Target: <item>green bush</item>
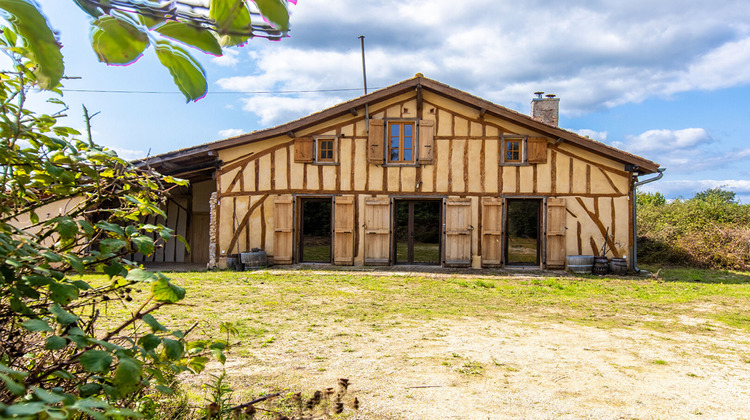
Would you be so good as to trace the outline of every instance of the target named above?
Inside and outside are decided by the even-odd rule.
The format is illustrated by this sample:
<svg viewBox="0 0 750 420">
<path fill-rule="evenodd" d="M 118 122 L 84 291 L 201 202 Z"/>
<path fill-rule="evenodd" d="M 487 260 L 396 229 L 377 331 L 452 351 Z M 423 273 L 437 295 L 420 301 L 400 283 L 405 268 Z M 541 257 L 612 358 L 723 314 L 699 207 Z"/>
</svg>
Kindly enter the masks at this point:
<svg viewBox="0 0 750 420">
<path fill-rule="evenodd" d="M 718 188 L 697 193 L 692 199 L 683 200 L 679 199 L 668 204 L 661 194 L 639 194 L 637 198 L 638 212 L 638 260 L 645 263 L 657 263 L 698 267 L 749 270 L 750 266 L 750 205 L 744 205 L 737 202 L 735 193 Z"/>
<path fill-rule="evenodd" d="M 14 60 L 13 68 L 0 74 L 0 289 L 0 418 L 46 419 L 89 418 L 95 419 L 140 417 L 138 402 L 147 395 L 169 394 L 178 373 L 202 371 L 211 353 L 222 361 L 226 342 L 186 341 L 187 332 L 165 328 L 153 315 L 159 307 L 182 300 L 186 291 L 160 273 L 152 273 L 137 267 L 127 256 L 137 253 L 149 255 L 173 235 L 164 225 L 142 223 L 147 215 L 166 216 L 161 209 L 170 188 L 187 183 L 135 167 L 112 151 L 81 139 L 78 131 L 59 125 L 55 115 L 40 115 L 26 108 L 27 92 L 39 85 L 27 42 L 11 28 L 0 28 L 0 47 Z M 151 295 L 127 315 L 109 325 L 101 321 L 111 303 L 133 301 L 132 292 L 135 284 L 147 284 Z M 111 281 L 106 284 L 90 284 L 79 277 L 84 271 L 106 274 Z M 64 109 L 64 104 L 56 98 L 50 101 Z"/>
</svg>

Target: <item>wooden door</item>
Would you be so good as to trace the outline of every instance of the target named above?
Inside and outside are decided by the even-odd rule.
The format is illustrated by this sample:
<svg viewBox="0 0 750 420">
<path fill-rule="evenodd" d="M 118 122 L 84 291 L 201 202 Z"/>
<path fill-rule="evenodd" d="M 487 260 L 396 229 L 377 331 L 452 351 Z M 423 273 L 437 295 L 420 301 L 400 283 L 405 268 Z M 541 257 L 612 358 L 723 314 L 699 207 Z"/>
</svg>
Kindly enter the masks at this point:
<svg viewBox="0 0 750 420">
<path fill-rule="evenodd" d="M 190 260 L 194 263 L 207 263 L 209 259 L 209 244 L 210 240 L 209 236 L 210 216 L 208 212 L 193 212 L 190 227 L 191 232 L 190 243 Z"/>
<path fill-rule="evenodd" d="M 339 265 L 353 265 L 354 259 L 354 196 L 336 196 L 334 204 L 334 264 Z"/>
<path fill-rule="evenodd" d="M 566 214 L 565 198 L 547 198 L 547 204 L 546 231 L 546 268 L 564 268 L 566 255 L 565 246 L 565 236 L 566 228 L 565 224 Z"/>
<path fill-rule="evenodd" d="M 445 204 L 445 253 L 444 262 L 446 266 L 455 267 L 468 267 L 471 263 L 471 233 L 473 229 L 471 225 L 471 200 L 468 198 L 448 198 Z"/>
<path fill-rule="evenodd" d="M 291 195 L 280 195 L 275 197 L 274 206 L 274 264 L 291 264 L 293 261 L 293 228 L 294 224 L 293 199 Z"/>
<path fill-rule="evenodd" d="M 498 266 L 502 265 L 503 249 L 502 237 L 503 231 L 503 219 L 502 215 L 503 203 L 502 198 L 491 198 L 487 197 L 482 199 L 482 221 L 481 225 L 482 237 L 482 266 Z"/>
<path fill-rule="evenodd" d="M 365 249 L 364 258 L 364 263 L 370 265 L 386 265 L 390 263 L 390 249 L 389 245 L 390 231 L 390 200 L 387 198 L 365 198 L 364 226 L 365 232 L 364 245 Z"/>
</svg>

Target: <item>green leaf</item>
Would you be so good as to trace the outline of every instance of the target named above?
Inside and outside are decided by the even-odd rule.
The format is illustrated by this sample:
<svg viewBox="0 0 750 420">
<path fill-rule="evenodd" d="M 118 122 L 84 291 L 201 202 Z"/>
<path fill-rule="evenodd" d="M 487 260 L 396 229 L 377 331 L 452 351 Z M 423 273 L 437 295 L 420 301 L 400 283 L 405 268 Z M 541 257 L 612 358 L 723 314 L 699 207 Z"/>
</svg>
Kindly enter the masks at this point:
<svg viewBox="0 0 750 420">
<path fill-rule="evenodd" d="M 46 18 L 41 12 L 35 2 L 28 0 L 0 0 L 0 9 L 4 10 L 3 17 L 11 23 L 17 33 L 26 40 L 29 59 L 37 64 L 35 72 L 39 85 L 42 89 L 49 90 L 57 87 L 64 71 L 63 57 L 60 51 L 61 46 L 58 42 Z"/>
<path fill-rule="evenodd" d="M 181 341 L 164 338 L 162 341 L 165 348 L 165 353 L 167 357 L 171 360 L 179 360 L 184 353 L 184 347 Z"/>
<path fill-rule="evenodd" d="M 147 271 L 147 270 L 137 268 L 129 271 L 126 277 L 126 280 L 138 282 L 153 282 L 157 280 L 157 276 L 153 273 Z"/>
<path fill-rule="evenodd" d="M 55 230 L 60 236 L 63 241 L 73 240 L 78 232 L 78 226 L 72 218 L 68 217 L 58 217 L 52 220 L 57 222 Z"/>
<path fill-rule="evenodd" d="M 189 360 L 187 366 L 193 373 L 198 374 L 202 372 L 205 368 L 206 364 L 209 360 L 207 357 L 203 356 L 194 357 Z"/>
<path fill-rule="evenodd" d="M 222 350 L 216 348 L 212 348 L 211 351 L 212 355 L 221 363 L 224 364 L 226 361 L 226 357 Z"/>
<path fill-rule="evenodd" d="M 109 369 L 113 359 L 112 355 L 105 351 L 99 350 L 89 350 L 80 355 L 79 361 L 85 370 L 92 373 L 106 373 Z"/>
<path fill-rule="evenodd" d="M 221 47 L 215 37 L 208 31 L 204 29 L 200 29 L 182 22 L 176 21 L 169 21 L 154 30 L 165 36 L 179 42 L 213 55 L 221 56 L 222 52 Z"/>
<path fill-rule="evenodd" d="M 103 221 L 101 221 L 96 223 L 96 226 L 103 230 L 111 232 L 121 237 L 125 237 L 125 233 L 123 229 L 118 225 L 111 223 Z"/>
<path fill-rule="evenodd" d="M 141 31 L 140 29 L 124 19 L 114 16 L 104 15 L 92 22 L 92 29 L 91 38 L 92 46 L 97 55 L 99 61 L 109 64 L 124 65 L 131 64 L 140 58 L 149 43 L 147 34 Z"/>
<path fill-rule="evenodd" d="M 86 282 L 82 280 L 75 280 L 70 282 L 70 283 L 74 285 L 80 290 L 89 290 L 93 288 Z"/>
<path fill-rule="evenodd" d="M 50 251 L 45 251 L 41 253 L 42 257 L 43 255 L 47 261 L 52 262 L 61 262 L 63 258 L 59 255 Z"/>
<path fill-rule="evenodd" d="M 65 400 L 64 396 L 54 393 L 38 387 L 35 387 L 31 389 L 35 395 L 41 400 L 48 404 L 56 404 Z"/>
<path fill-rule="evenodd" d="M 152 292 L 156 301 L 174 303 L 184 298 L 185 294 L 185 289 L 181 287 L 177 286 L 166 280 L 162 279 L 152 284 Z"/>
<path fill-rule="evenodd" d="M 68 312 L 61 308 L 59 304 L 55 303 L 49 307 L 49 311 L 55 316 L 58 322 L 62 325 L 68 325 L 77 322 L 79 319 L 79 317 Z"/>
<path fill-rule="evenodd" d="M 289 26 L 289 13 L 284 3 L 280 0 L 254 0 L 261 14 L 266 18 L 278 29 L 282 31 L 287 31 Z"/>
<path fill-rule="evenodd" d="M 133 410 L 125 408 L 113 408 L 106 411 L 105 414 L 108 418 L 118 418 L 122 417 L 127 418 L 143 418 L 143 415 Z"/>
<path fill-rule="evenodd" d="M 81 259 L 75 255 L 69 254 L 65 254 L 67 255 L 63 255 L 63 257 L 70 266 L 80 274 L 84 274 L 85 268 Z"/>
<path fill-rule="evenodd" d="M 156 385 L 155 388 L 159 391 L 165 394 L 170 395 L 174 393 L 174 391 L 173 389 L 163 385 Z"/>
<path fill-rule="evenodd" d="M 12 379 L 11 377 L 3 373 L 0 373 L 0 377 L 9 391 L 16 395 L 25 395 L 25 387 Z"/>
<path fill-rule="evenodd" d="M 5 415 L 16 416 L 33 416 L 40 413 L 44 411 L 46 405 L 42 402 L 21 402 L 8 406 L 5 411 Z"/>
<path fill-rule="evenodd" d="M 83 220 L 79 220 L 78 223 L 81 229 L 83 229 L 87 236 L 92 236 L 96 233 L 92 225 L 87 221 Z"/>
<path fill-rule="evenodd" d="M 124 273 L 124 267 L 118 262 L 113 262 L 113 263 L 109 265 L 104 267 L 104 273 L 108 275 L 110 279 L 113 277 L 118 276 L 122 276 Z"/>
<path fill-rule="evenodd" d="M 53 330 L 46 321 L 39 319 L 29 319 L 31 320 L 24 321 L 21 325 L 29 331 L 39 332 L 43 331 L 48 332 L 54 331 Z"/>
<path fill-rule="evenodd" d="M 56 283 L 58 282 L 50 284 L 49 288 L 50 294 L 50 298 L 55 302 L 61 305 L 67 305 L 79 296 L 79 289 L 72 285 L 64 283 Z"/>
<path fill-rule="evenodd" d="M 119 360 L 118 366 L 115 372 L 113 382 L 115 386 L 117 386 L 121 393 L 125 395 L 129 394 L 139 388 L 140 379 L 142 368 L 139 362 L 131 358 L 125 357 L 121 357 Z"/>
<path fill-rule="evenodd" d="M 96 18 L 100 17 L 103 13 L 99 8 L 84 0 L 73 0 L 79 7 L 92 17 Z"/>
<path fill-rule="evenodd" d="M 127 247 L 127 242 L 123 240 L 119 239 L 111 238 L 105 238 L 100 241 L 99 248 L 100 252 L 104 254 L 109 253 L 117 253 L 123 248 Z"/>
<path fill-rule="evenodd" d="M 138 342 L 148 353 L 158 347 L 162 342 L 160 338 L 153 334 L 148 334 L 148 335 L 141 337 Z"/>
<path fill-rule="evenodd" d="M 147 236 L 142 235 L 138 235 L 131 238 L 131 239 L 140 253 L 147 256 L 152 254 L 155 248 L 153 239 Z"/>
<path fill-rule="evenodd" d="M 71 380 L 75 379 L 75 376 L 71 373 L 65 370 L 57 370 L 50 374 L 54 377 L 67 380 Z"/>
<path fill-rule="evenodd" d="M 84 398 L 87 398 L 92 396 L 97 395 L 102 391 L 102 386 L 98 384 L 94 383 L 88 383 L 79 387 L 79 395 Z"/>
<path fill-rule="evenodd" d="M 153 332 L 163 331 L 167 331 L 167 329 L 156 320 L 152 315 L 148 314 L 147 314 L 142 317 L 142 319 L 146 324 L 150 326 Z"/>
<path fill-rule="evenodd" d="M 57 336 L 51 336 L 46 339 L 45 349 L 50 350 L 59 350 L 65 348 L 67 345 L 67 341 L 63 337 Z"/>
<path fill-rule="evenodd" d="M 221 36 L 220 41 L 220 45 L 226 47 L 244 44 L 252 36 L 251 17 L 244 0 L 210 0 L 209 16 L 216 22 L 217 33 Z"/>
<path fill-rule="evenodd" d="M 167 41 L 161 40 L 155 42 L 155 46 L 156 54 L 163 66 L 167 67 L 176 85 L 185 97 L 187 101 L 196 101 L 204 96 L 207 91 L 207 84 L 205 75 L 205 71 L 198 61 L 197 61 L 184 49 Z"/>
</svg>

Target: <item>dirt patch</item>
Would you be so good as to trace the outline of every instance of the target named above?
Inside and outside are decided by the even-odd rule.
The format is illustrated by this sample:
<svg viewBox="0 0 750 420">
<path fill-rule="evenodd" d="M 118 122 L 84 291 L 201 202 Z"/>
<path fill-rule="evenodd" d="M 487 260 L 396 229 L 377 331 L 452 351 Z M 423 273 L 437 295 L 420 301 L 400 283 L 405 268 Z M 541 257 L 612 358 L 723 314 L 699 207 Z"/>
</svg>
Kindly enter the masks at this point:
<svg viewBox="0 0 750 420">
<path fill-rule="evenodd" d="M 286 387 L 290 390 L 313 390 L 335 385 L 337 378 L 346 377 L 351 380 L 350 394 L 361 401 L 361 410 L 350 418 L 383 419 L 439 419 L 571 418 L 621 419 L 692 418 L 700 414 L 707 418 L 750 418 L 746 411 L 750 404 L 750 335 L 733 329 L 717 328 L 698 333 L 661 333 L 646 329 L 602 329 L 578 325 L 570 322 L 540 323 L 522 319 L 516 314 L 500 315 L 494 320 L 468 318 L 422 322 L 392 319 L 381 325 L 354 322 L 350 320 L 286 332 L 270 343 L 254 342 L 249 346 L 251 355 L 230 354 L 226 368 L 235 388 L 249 393 Z M 685 319 L 681 322 L 699 323 L 698 319 Z M 216 372 L 219 366 L 211 365 L 209 371 Z"/>
</svg>

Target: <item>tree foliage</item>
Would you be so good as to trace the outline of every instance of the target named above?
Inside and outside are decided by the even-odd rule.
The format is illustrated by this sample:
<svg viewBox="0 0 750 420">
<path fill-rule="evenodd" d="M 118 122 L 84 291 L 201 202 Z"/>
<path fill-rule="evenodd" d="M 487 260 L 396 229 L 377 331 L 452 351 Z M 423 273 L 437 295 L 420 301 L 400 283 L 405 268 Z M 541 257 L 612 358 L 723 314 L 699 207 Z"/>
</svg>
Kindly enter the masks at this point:
<svg viewBox="0 0 750 420">
<path fill-rule="evenodd" d="M 187 331 L 166 329 L 153 315 L 159 307 L 180 301 L 186 292 L 163 274 L 145 271 L 127 258 L 134 253 L 150 254 L 174 233 L 163 225 L 141 223 L 147 215 L 165 216 L 161 206 L 170 189 L 187 183 L 133 166 L 110 150 L 80 139 L 76 130 L 58 125 L 58 115 L 39 115 L 26 108 L 26 92 L 39 84 L 37 56 L 30 43 L 10 28 L 1 28 L 0 45 L 14 60 L 14 69 L 0 74 L 0 338 L 0 418 L 68 418 L 82 414 L 93 418 L 138 417 L 133 405 L 147 388 L 170 393 L 175 374 L 202 370 L 211 352 L 220 357 L 226 342 L 186 342 Z M 110 303 L 132 300 L 133 287 L 140 284 L 150 287 L 150 296 L 127 317 L 105 328 L 99 320 Z M 104 273 L 110 281 L 103 284 L 90 284 L 78 276 L 85 272 Z"/>
<path fill-rule="evenodd" d="M 257 36 L 279 39 L 286 35 L 289 25 L 288 0 L 254 0 L 252 4 L 245 0 L 210 0 L 207 10 L 177 1 L 105 0 L 73 0 L 91 19 L 91 43 L 99 61 L 111 65 L 125 65 L 136 62 L 152 45 L 161 64 L 168 69 L 176 85 L 188 101 L 195 101 L 205 96 L 207 90 L 206 71 L 191 54 L 191 49 L 218 56 L 222 55 L 224 47 L 240 45 Z M 24 39 L 27 52 L 36 65 L 34 70 L 39 87 L 48 90 L 56 88 L 64 72 L 63 57 L 57 40 L 49 22 L 35 0 L 0 0 L 0 12 L 7 19 L 14 31 Z"/>
<path fill-rule="evenodd" d="M 744 205 L 737 202 L 735 193 L 718 187 L 697 193 L 693 198 L 686 200 L 676 200 L 668 204 L 661 194 L 639 194 L 637 198 L 638 212 L 639 260 L 643 262 L 662 263 L 711 268 L 729 268 L 750 270 L 750 205 Z"/>
</svg>

